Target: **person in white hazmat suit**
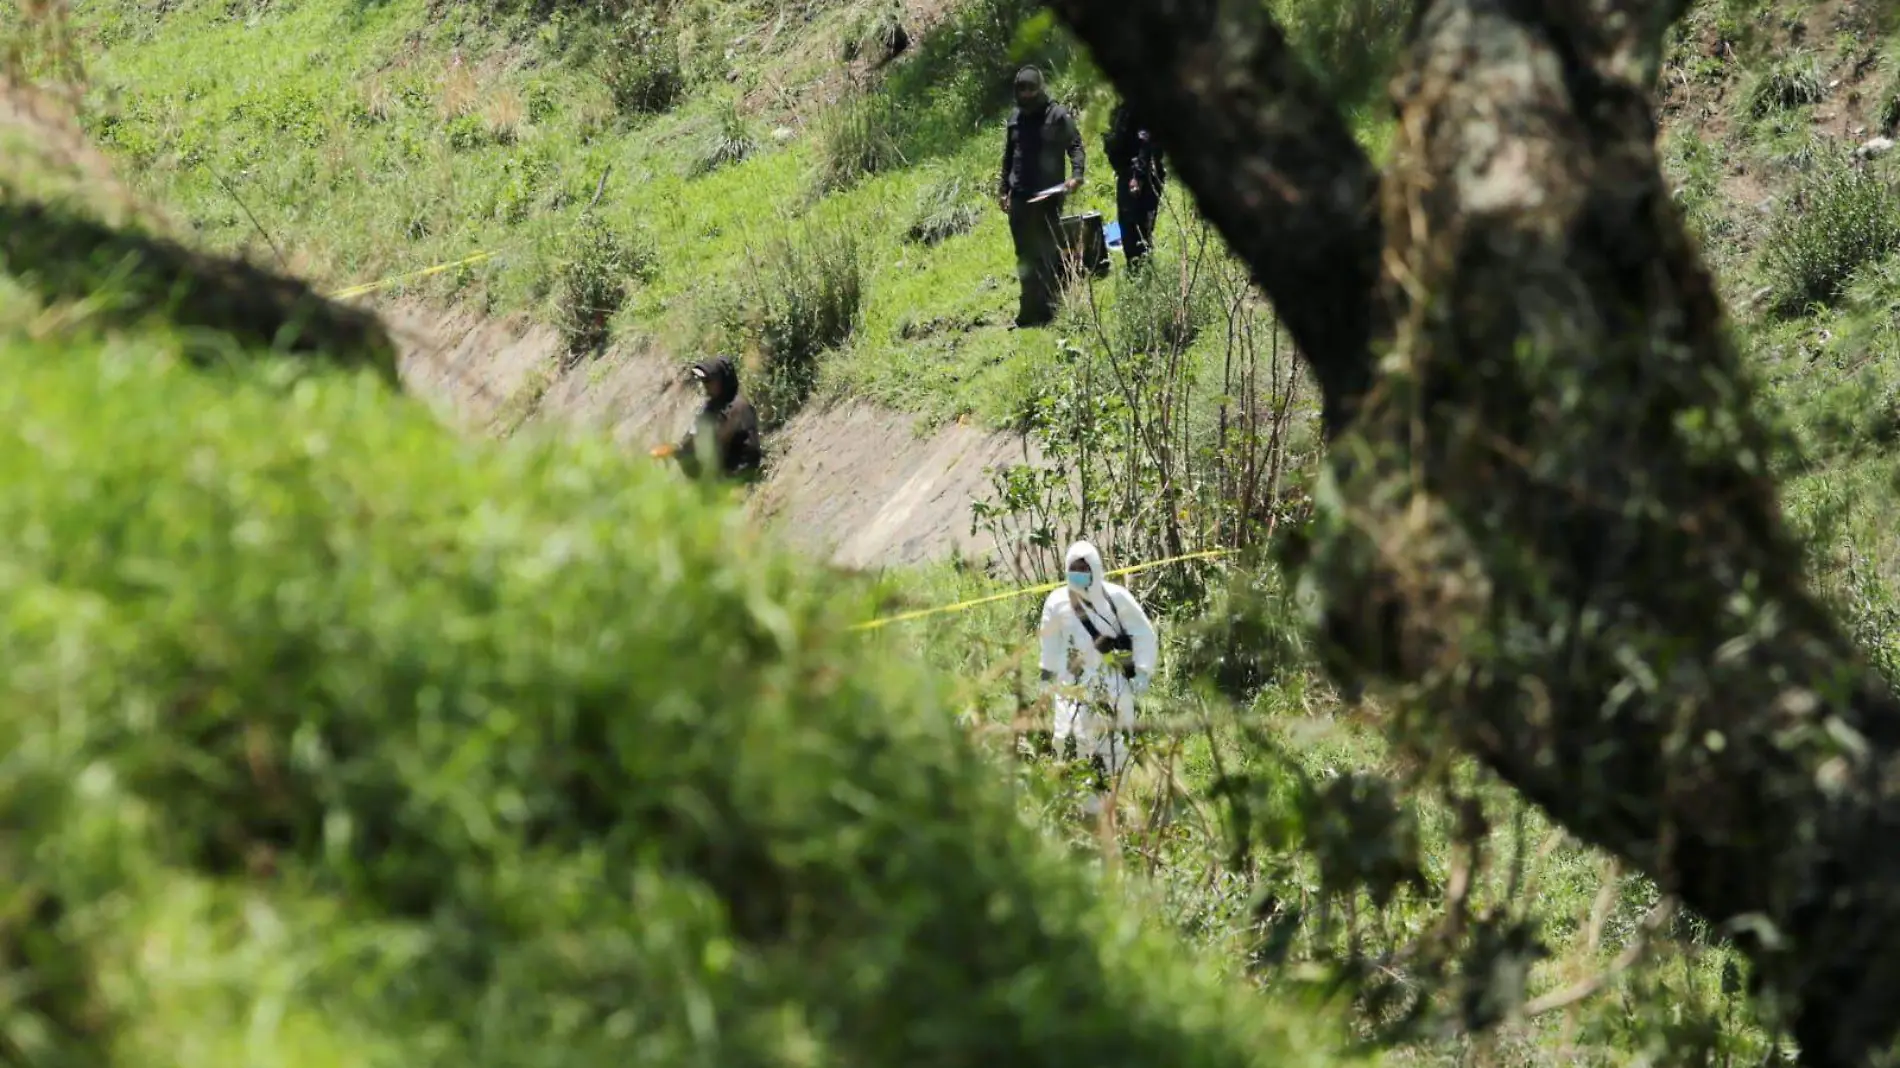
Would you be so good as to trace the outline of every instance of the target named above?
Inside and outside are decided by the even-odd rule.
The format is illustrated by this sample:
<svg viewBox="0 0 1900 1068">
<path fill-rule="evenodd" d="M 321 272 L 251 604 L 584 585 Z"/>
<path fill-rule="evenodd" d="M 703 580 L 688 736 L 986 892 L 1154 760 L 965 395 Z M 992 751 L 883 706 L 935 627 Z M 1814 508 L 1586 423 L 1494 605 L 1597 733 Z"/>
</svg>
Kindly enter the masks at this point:
<svg viewBox="0 0 1900 1068">
<path fill-rule="evenodd" d="M 1125 587 L 1106 581 L 1101 554 L 1089 542 L 1076 542 L 1066 553 L 1064 585 L 1046 598 L 1040 621 L 1040 675 L 1053 697 L 1053 740 L 1058 753 L 1067 753 L 1072 743 L 1074 757 L 1094 765 L 1097 796 L 1089 807 L 1096 808 L 1109 776 L 1118 776 L 1127 765 L 1137 697 L 1146 693 L 1159 659 L 1157 634 L 1140 604 Z"/>
</svg>

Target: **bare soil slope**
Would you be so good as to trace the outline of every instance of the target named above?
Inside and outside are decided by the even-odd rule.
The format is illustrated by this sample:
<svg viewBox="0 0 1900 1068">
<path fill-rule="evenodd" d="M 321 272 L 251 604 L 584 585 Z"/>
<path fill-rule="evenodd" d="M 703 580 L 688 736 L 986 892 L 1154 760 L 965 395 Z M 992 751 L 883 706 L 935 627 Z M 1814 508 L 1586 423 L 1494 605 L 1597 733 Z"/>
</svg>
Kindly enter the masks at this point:
<svg viewBox="0 0 1900 1068">
<path fill-rule="evenodd" d="M 920 564 L 951 555 L 983 556 L 993 549 L 987 538 L 972 534 L 972 503 L 988 491 L 990 467 L 1020 461 L 1026 456 L 1022 438 L 955 425 L 922 434 L 914 417 L 860 403 L 809 408 L 768 440 L 768 476 L 750 506 L 794 544 L 843 567 L 863 569 Z M 563 371 L 558 340 L 551 330 L 517 319 L 489 320 L 464 309 L 444 310 L 416 303 L 394 303 L 382 310 L 403 351 L 402 374 L 406 385 L 458 425 L 478 432 L 504 435 L 524 426 L 605 435 L 632 450 L 675 439 L 690 420 L 697 399 L 674 362 L 651 350 L 619 350 Z"/>
</svg>

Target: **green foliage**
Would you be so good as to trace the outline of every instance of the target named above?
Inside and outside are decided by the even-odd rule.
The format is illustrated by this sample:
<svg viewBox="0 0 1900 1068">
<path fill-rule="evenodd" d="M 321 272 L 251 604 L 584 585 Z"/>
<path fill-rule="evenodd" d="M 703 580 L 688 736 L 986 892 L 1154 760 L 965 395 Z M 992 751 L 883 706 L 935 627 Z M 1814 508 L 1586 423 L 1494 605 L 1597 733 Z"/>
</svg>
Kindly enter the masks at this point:
<svg viewBox="0 0 1900 1068">
<path fill-rule="evenodd" d="M 981 220 L 984 208 L 983 202 L 967 188 L 963 176 L 955 174 L 945 174 L 933 180 L 919 190 L 911 222 L 906 231 L 907 240 L 930 247 L 973 230 Z"/>
<path fill-rule="evenodd" d="M 685 95 L 686 81 L 678 31 L 657 6 L 635 8 L 620 16 L 604 57 L 603 77 L 615 107 L 621 114 L 633 116 L 657 114 L 671 110 Z"/>
<path fill-rule="evenodd" d="M 871 93 L 859 97 L 837 109 L 824 120 L 817 182 L 820 192 L 831 193 L 848 189 L 862 180 L 904 165 L 904 156 L 897 145 L 903 119 L 892 98 L 882 93 Z"/>
<path fill-rule="evenodd" d="M 1280 21 L 1290 41 L 1336 98 L 1349 107 L 1364 103 L 1383 91 L 1385 81 L 1394 71 L 1417 0 L 1271 0 L 1269 5 Z"/>
<path fill-rule="evenodd" d="M 1157 261 L 1152 257 L 1142 270 L 1129 273 L 1118 291 L 1112 317 L 1112 340 L 1117 356 L 1156 355 L 1185 351 L 1196 342 L 1205 328 L 1222 314 L 1221 300 L 1210 280 L 1194 277 L 1192 266 L 1170 261 Z"/>
<path fill-rule="evenodd" d="M 1900 688 L 1900 602 L 1895 598 L 1892 576 L 1881 574 L 1876 565 L 1861 552 L 1850 550 L 1846 566 L 1845 618 L 1856 643 L 1890 684 Z"/>
<path fill-rule="evenodd" d="M 561 272 L 556 324 L 571 359 L 599 352 L 610 337 L 610 321 L 627 300 L 630 283 L 649 281 L 657 271 L 657 262 L 650 243 L 643 233 L 625 237 L 591 214 L 584 216 L 569 239 L 568 255 Z"/>
<path fill-rule="evenodd" d="M 703 177 L 725 167 L 741 163 L 757 149 L 758 141 L 752 126 L 739 111 L 736 102 L 728 101 L 720 109 L 717 126 L 708 138 L 693 161 L 690 171 L 693 177 Z"/>
<path fill-rule="evenodd" d="M 1783 314 L 1796 314 L 1813 305 L 1834 302 L 1858 269 L 1900 248 L 1900 197 L 1878 176 L 1861 167 L 1839 164 L 1810 177 L 1797 191 L 1785 209 L 1773 221 L 1763 246 L 1763 259 L 1775 309 Z"/>
<path fill-rule="evenodd" d="M 1052 73 L 1063 69 L 1076 49 L 1070 37 L 1054 29 L 1052 14 L 1037 0 L 971 0 L 957 5 L 946 19 L 931 30 L 889 74 L 887 89 L 908 111 L 902 144 L 913 159 L 944 152 L 963 141 L 971 130 L 1005 111 L 1012 103 L 1011 79 L 1018 66 L 1033 63 Z"/>
<path fill-rule="evenodd" d="M 1222 695 L 1237 702 L 1250 702 L 1263 687 L 1301 675 L 1310 666 L 1305 630 L 1282 577 L 1274 570 L 1236 571 L 1212 600 L 1207 611 L 1187 625 L 1174 659 L 1184 677 L 1207 681 Z"/>
<path fill-rule="evenodd" d="M 754 397 L 766 422 L 777 424 L 789 419 L 810 395 L 817 382 L 820 356 L 846 342 L 861 321 L 865 279 L 859 241 L 854 232 L 841 223 L 808 225 L 800 237 L 779 239 L 766 250 L 762 262 L 754 264 L 750 296 L 753 324 L 765 366 L 764 382 Z"/>
<path fill-rule="evenodd" d="M 1790 111 L 1820 102 L 1825 97 L 1826 89 L 1819 63 L 1811 56 L 1801 56 L 1775 62 L 1752 78 L 1743 96 L 1746 113 L 1750 118 L 1761 119 L 1780 112 Z"/>
<path fill-rule="evenodd" d="M 588 446 L 465 443 L 366 377 L 290 375 L 281 367 L 195 375 L 151 337 L 107 347 L 79 338 L 44 347 L 1 341 L 0 520 L 14 536 L 0 579 L 0 811 L 10 832 L 0 840 L 0 983 L 23 994 L 0 1007 L 7 1049 L 41 1064 L 179 1066 L 210 1063 L 506 1066 L 908 1064 L 1319 1066 L 1334 1036 L 1311 1010 L 1288 1013 L 1188 964 L 1168 941 L 1143 932 L 1130 901 L 1050 853 L 955 723 L 945 696 L 904 663 L 842 633 L 864 606 L 820 592 L 797 562 L 747 543 L 742 517 L 602 443 Z"/>
<path fill-rule="evenodd" d="M 345 366 L 371 368 L 390 381 L 396 380 L 397 349 L 379 320 L 372 314 L 328 300 L 305 282 L 245 262 L 202 254 L 170 240 L 104 224 L 77 211 L 15 197 L 0 174 L 0 267 L 45 303 L 79 305 L 81 316 L 103 325 L 136 326 L 158 321 L 233 339 L 244 346 L 312 354 Z M 241 356 L 216 348 L 197 354 L 207 363 Z"/>
<path fill-rule="evenodd" d="M 909 46 L 909 34 L 903 24 L 904 8 L 902 0 L 881 0 L 873 6 L 859 13 L 847 27 L 840 42 L 840 56 L 847 64 L 864 58 L 875 65 L 887 64 Z"/>
</svg>

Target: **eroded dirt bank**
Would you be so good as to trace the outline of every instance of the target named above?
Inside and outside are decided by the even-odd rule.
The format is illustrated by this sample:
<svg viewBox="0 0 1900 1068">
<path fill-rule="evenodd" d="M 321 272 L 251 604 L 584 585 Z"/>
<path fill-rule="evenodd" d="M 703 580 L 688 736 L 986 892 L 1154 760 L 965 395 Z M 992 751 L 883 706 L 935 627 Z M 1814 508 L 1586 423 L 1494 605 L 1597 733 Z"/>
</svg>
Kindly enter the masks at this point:
<svg viewBox="0 0 1900 1068">
<path fill-rule="evenodd" d="M 921 434 L 914 417 L 858 402 L 810 408 L 772 436 L 769 476 L 753 496 L 752 506 L 793 544 L 845 567 L 870 569 L 923 563 L 953 554 L 981 557 L 993 549 L 987 537 L 971 534 L 972 502 L 989 491 L 989 467 L 1023 460 L 1021 438 L 954 425 Z M 486 433 L 506 434 L 526 425 L 605 435 L 633 450 L 676 438 L 690 418 L 697 398 L 675 363 L 652 351 L 619 349 L 563 372 L 557 338 L 551 330 L 518 317 L 493 321 L 466 310 L 397 302 L 381 309 L 401 348 L 404 383 L 455 423 Z"/>
</svg>

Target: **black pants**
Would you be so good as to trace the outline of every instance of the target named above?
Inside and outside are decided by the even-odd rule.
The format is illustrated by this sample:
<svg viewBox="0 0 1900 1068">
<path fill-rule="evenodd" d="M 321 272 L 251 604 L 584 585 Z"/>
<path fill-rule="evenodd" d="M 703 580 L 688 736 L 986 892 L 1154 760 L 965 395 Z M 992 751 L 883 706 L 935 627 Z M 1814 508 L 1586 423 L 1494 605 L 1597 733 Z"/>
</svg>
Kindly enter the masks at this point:
<svg viewBox="0 0 1900 1068">
<path fill-rule="evenodd" d="M 1014 194 L 1009 215 L 1011 232 L 1015 248 L 1020 291 L 1017 326 L 1042 326 L 1053 320 L 1060 287 L 1062 260 L 1060 224 L 1065 196 L 1058 195 L 1031 205 L 1023 194 Z"/>
<path fill-rule="evenodd" d="M 1161 199 L 1160 189 L 1144 184 L 1139 192 L 1129 190 L 1130 175 L 1117 175 L 1117 212 L 1124 252 L 1128 265 L 1132 268 L 1141 263 L 1152 251 L 1153 237 Z"/>
</svg>

